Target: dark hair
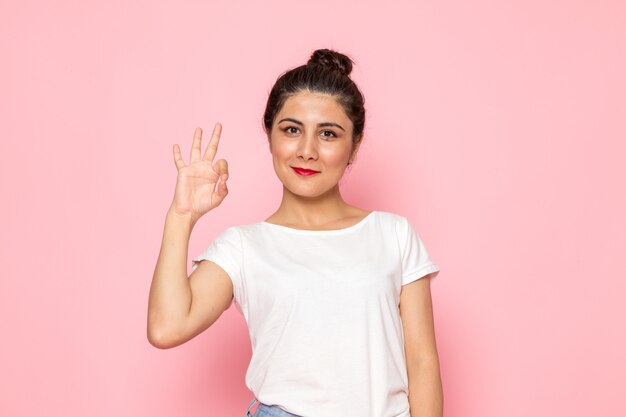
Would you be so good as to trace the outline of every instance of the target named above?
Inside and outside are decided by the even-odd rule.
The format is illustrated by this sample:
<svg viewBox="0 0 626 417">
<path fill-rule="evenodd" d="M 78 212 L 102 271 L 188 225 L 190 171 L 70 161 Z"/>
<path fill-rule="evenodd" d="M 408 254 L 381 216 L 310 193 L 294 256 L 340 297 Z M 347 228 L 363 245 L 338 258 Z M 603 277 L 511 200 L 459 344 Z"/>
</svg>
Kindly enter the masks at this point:
<svg viewBox="0 0 626 417">
<path fill-rule="evenodd" d="M 341 53 L 327 49 L 319 49 L 314 51 L 306 65 L 302 65 L 287 71 L 278 78 L 271 91 L 268 98 L 263 118 L 264 129 L 269 138 L 275 117 L 289 97 L 305 90 L 333 95 L 342 107 L 353 124 L 353 132 L 352 139 L 354 144 L 363 139 L 361 135 L 364 129 L 365 119 L 364 98 L 359 89 L 349 76 L 353 66 L 353 60 Z"/>
</svg>

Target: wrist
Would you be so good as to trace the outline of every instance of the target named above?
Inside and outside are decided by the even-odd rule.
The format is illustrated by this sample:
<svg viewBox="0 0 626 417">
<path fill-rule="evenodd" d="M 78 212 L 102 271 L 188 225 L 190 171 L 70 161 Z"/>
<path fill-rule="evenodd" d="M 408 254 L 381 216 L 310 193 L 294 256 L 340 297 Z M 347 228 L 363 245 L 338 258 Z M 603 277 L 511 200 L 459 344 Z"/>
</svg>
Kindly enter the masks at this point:
<svg viewBox="0 0 626 417">
<path fill-rule="evenodd" d="M 188 214 L 180 214 L 171 206 L 168 210 L 166 214 L 166 221 L 174 222 L 180 224 L 184 224 L 189 226 L 193 228 L 197 221 L 192 215 Z"/>
</svg>

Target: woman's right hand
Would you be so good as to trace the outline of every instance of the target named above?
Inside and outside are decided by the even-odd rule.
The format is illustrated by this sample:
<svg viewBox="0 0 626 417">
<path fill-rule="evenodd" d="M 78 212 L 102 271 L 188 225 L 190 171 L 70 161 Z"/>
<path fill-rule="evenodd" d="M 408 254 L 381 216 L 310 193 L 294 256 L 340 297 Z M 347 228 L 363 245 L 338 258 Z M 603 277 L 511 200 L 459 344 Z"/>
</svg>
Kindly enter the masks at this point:
<svg viewBox="0 0 626 417">
<path fill-rule="evenodd" d="M 219 122 L 214 127 L 213 133 L 203 157 L 201 159 L 201 144 L 202 128 L 196 128 L 191 149 L 190 164 L 186 165 L 182 159 L 179 145 L 174 143 L 173 152 L 178 174 L 174 197 L 170 211 L 175 214 L 188 217 L 195 223 L 200 217 L 220 204 L 228 193 L 226 181 L 228 177 L 228 165 L 226 160 L 221 159 L 213 163 L 214 158 L 217 151 L 222 128 Z"/>
</svg>

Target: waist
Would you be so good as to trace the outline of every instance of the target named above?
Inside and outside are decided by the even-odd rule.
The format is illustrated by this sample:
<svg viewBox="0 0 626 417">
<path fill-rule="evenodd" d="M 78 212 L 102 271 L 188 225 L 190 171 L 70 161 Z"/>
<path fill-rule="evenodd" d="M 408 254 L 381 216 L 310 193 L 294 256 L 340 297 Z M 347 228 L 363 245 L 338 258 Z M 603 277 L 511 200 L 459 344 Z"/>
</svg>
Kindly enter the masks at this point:
<svg viewBox="0 0 626 417">
<path fill-rule="evenodd" d="M 300 417 L 295 414 L 290 413 L 286 411 L 275 405 L 270 406 L 263 403 L 259 402 L 257 408 L 257 413 L 255 413 L 255 417 L 257 414 L 261 417 Z"/>
</svg>

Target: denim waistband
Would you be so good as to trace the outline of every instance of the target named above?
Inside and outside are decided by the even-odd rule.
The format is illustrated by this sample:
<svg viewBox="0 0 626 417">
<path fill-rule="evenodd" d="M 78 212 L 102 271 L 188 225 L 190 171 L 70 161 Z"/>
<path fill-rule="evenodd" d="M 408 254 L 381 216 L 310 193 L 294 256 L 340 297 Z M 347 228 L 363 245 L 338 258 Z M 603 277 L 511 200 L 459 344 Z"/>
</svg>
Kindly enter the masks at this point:
<svg viewBox="0 0 626 417">
<path fill-rule="evenodd" d="M 257 407 L 257 411 L 261 411 L 263 417 L 301 417 L 294 414 L 288 412 L 275 405 L 271 406 L 259 402 Z M 246 413 L 246 417 L 253 417 L 250 411 L 254 403 L 258 401 L 255 397 L 248 407 Z"/>
</svg>

